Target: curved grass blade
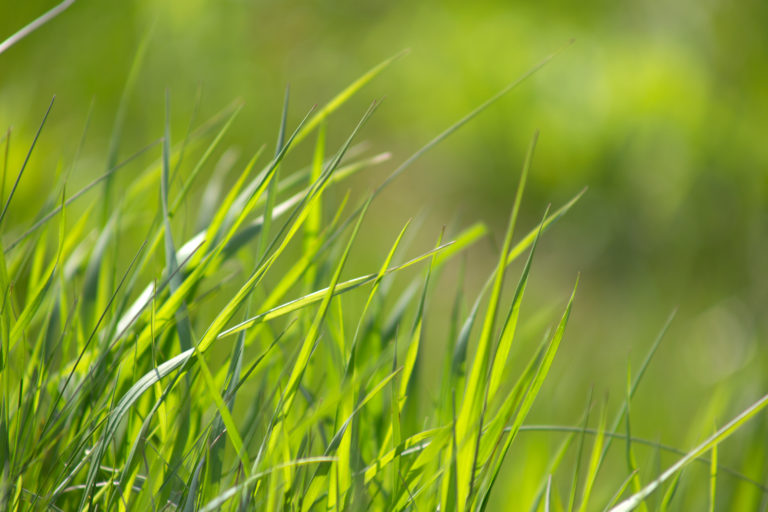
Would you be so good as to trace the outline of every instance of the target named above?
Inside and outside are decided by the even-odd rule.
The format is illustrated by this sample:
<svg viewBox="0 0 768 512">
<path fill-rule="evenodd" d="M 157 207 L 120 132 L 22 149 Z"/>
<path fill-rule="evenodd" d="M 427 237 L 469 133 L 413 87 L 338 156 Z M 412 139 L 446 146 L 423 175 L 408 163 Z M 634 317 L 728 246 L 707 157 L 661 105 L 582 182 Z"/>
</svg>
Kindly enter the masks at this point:
<svg viewBox="0 0 768 512">
<path fill-rule="evenodd" d="M 700 444 L 691 450 L 687 454 L 666 470 L 656 479 L 648 484 L 641 490 L 611 509 L 611 512 L 628 512 L 635 509 L 643 500 L 654 492 L 657 488 L 679 472 L 693 461 L 729 437 L 748 421 L 763 410 L 768 404 L 768 395 L 765 395 Z"/>
</svg>

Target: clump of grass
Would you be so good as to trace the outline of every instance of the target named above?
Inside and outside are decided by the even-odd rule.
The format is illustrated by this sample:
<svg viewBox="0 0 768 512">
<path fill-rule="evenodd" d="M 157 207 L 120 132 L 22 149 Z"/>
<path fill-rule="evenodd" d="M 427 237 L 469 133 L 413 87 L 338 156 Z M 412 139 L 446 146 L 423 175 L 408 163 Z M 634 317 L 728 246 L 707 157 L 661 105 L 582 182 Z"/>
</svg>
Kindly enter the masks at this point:
<svg viewBox="0 0 768 512">
<path fill-rule="evenodd" d="M 181 142 L 171 140 L 169 96 L 164 132 L 157 142 L 118 162 L 122 115 L 116 124 L 106 173 L 73 195 L 65 172 L 33 224 L 25 228 L 4 222 L 26 162 L 19 172 L 0 215 L 4 247 L 0 248 L 2 410 L 0 416 L 0 505 L 5 509 L 258 510 L 486 510 L 500 479 L 502 465 L 519 433 L 536 427 L 524 424 L 564 337 L 576 290 L 575 285 L 562 315 L 521 373 L 512 374 L 509 360 L 538 238 L 579 200 L 581 192 L 517 238 L 518 214 L 536 143 L 535 135 L 525 158 L 498 262 L 466 315 L 460 307 L 433 320 L 451 323 L 453 335 L 446 342 L 439 393 L 432 400 L 419 399 L 419 363 L 424 357 L 424 327 L 435 279 L 447 262 L 487 234 L 482 223 L 437 235 L 433 250 L 412 255 L 407 247 L 412 228 L 409 222 L 392 235 L 391 248 L 368 274 L 341 278 L 357 235 L 366 228 L 366 212 L 381 190 L 412 163 L 540 68 L 548 58 L 403 161 L 373 193 L 328 206 L 326 192 L 349 176 L 389 160 L 389 154 L 347 157 L 378 103 L 373 103 L 339 148 L 327 147 L 324 127 L 329 116 L 398 57 L 375 67 L 321 108 L 310 110 L 296 127 L 287 126 L 288 93 L 272 158 L 259 148 L 210 210 L 200 212 L 204 228 L 189 240 L 180 241 L 177 227 L 195 181 L 202 179 L 240 109 L 237 105 L 195 128 Z M 603 412 L 597 429 L 574 428 L 549 466 L 534 507 L 559 508 L 551 477 L 578 433 L 580 454 L 587 434 L 595 436 L 584 477 L 575 465 L 567 509 L 587 510 L 606 452 L 625 420 L 630 454 L 629 402 L 658 342 L 633 380 L 629 375 L 625 406 L 609 428 Z M 712 502 L 715 495 L 718 444 L 768 403 L 765 397 L 645 486 L 634 467 L 607 506 L 615 505 L 632 485 L 635 491 L 613 510 L 631 510 L 690 463 L 711 450 Z M 114 176 L 140 153 L 157 150 L 158 160 L 135 174 L 128 188 L 116 194 Z M 283 169 L 285 157 L 303 140 L 314 141 L 313 156 L 304 170 Z M 507 274 L 510 263 L 525 255 L 522 274 L 515 281 Z M 89 202 L 83 214 L 72 220 L 68 214 L 74 202 Z M 145 238 L 136 244 L 127 233 L 137 225 L 145 227 Z M 188 149 L 202 144 L 202 157 L 190 162 Z M 513 288 L 512 304 L 503 307 L 503 290 Z"/>
</svg>

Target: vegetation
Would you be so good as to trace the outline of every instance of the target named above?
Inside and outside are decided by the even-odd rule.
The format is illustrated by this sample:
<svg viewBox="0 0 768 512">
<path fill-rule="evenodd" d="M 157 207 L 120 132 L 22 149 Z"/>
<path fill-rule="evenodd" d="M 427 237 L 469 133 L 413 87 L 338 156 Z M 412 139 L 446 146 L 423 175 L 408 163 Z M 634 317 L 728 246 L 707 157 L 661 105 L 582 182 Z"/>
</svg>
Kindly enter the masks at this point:
<svg viewBox="0 0 768 512">
<path fill-rule="evenodd" d="M 8 131 L 3 138 L 5 174 L 13 185 L 1 193 L 0 233 L 0 509 L 111 510 L 486 510 L 501 507 L 493 496 L 508 483 L 510 466 L 525 470 L 534 465 L 522 454 L 510 455 L 525 431 L 558 434 L 559 446 L 546 459 L 546 469 L 529 478 L 537 483 L 531 510 L 642 510 L 705 503 L 714 510 L 723 481 L 759 501 L 768 491 L 764 484 L 723 462 L 720 444 L 768 406 L 768 394 L 684 452 L 632 435 L 631 403 L 672 319 L 671 317 L 637 369 L 628 371 L 620 406 L 610 422 L 608 404 L 595 404 L 591 396 L 576 426 L 531 425 L 529 414 L 545 382 L 559 379 L 550 371 L 561 344 L 567 342 L 566 327 L 578 295 L 576 283 L 562 283 L 566 303 L 547 329 L 525 321 L 521 308 L 530 276 L 536 272 L 536 248 L 542 236 L 578 203 L 583 191 L 560 206 L 543 207 L 539 222 L 522 230 L 517 224 L 538 137 L 533 134 L 520 172 L 495 264 L 475 297 L 467 297 L 462 277 L 473 264 L 466 252 L 491 230 L 483 223 L 447 227 L 426 235 L 435 239 L 430 249 L 420 251 L 418 222 L 410 221 L 393 233 L 375 232 L 374 238 L 389 237 L 389 249 L 365 273 L 349 273 L 356 243 L 369 230 L 368 211 L 382 191 L 422 156 L 513 90 L 552 59 L 550 55 L 398 164 L 370 193 L 333 194 L 345 181 L 392 159 L 389 153 L 371 154 L 358 141 L 381 102 L 372 102 L 344 139 L 334 147 L 327 136 L 330 116 L 400 57 L 401 53 L 372 68 L 327 103 L 309 110 L 295 126 L 289 126 L 289 97 L 287 90 L 273 151 L 257 148 L 244 165 L 224 152 L 213 162 L 243 106 L 236 103 L 202 123 L 194 115 L 180 140 L 172 137 L 172 93 L 165 92 L 165 122 L 155 141 L 122 159 L 124 123 L 144 51 L 140 48 L 123 91 L 110 141 L 106 171 L 73 192 L 73 172 L 83 164 L 78 156 L 88 134 L 87 122 L 72 160 L 60 166 L 42 209 L 25 225 L 10 223 L 9 211 L 26 207 L 13 200 L 55 105 L 53 100 L 44 114 L 19 170 L 9 166 L 9 155 L 20 143 Z M 440 279 L 448 274 L 456 287 L 448 309 L 433 308 Z M 427 350 L 427 324 L 442 324 L 440 351 Z M 655 447 L 660 469 L 638 464 L 643 444 Z M 686 490 L 683 477 L 690 467 L 707 468 Z M 296 149 L 303 140 L 313 151 L 305 155 Z M 522 333 L 522 325 L 533 325 L 536 336 Z M 752 444 L 755 453 L 765 453 L 765 442 Z M 202 197 L 193 193 L 205 181 Z"/>
</svg>

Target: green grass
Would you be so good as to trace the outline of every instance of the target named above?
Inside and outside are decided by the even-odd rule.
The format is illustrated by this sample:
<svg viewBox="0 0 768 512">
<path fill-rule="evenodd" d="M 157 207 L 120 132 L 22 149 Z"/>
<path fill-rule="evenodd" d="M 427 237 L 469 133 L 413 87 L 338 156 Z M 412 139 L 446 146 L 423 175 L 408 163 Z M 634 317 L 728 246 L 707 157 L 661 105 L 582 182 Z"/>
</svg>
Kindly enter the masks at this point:
<svg viewBox="0 0 768 512">
<path fill-rule="evenodd" d="M 674 461 L 657 475 L 640 470 L 635 453 L 650 442 L 631 435 L 630 403 L 667 326 L 634 376 L 628 369 L 626 395 L 613 423 L 605 406 L 592 416 L 592 399 L 577 426 L 533 425 L 525 422 L 551 372 L 578 291 L 574 283 L 562 283 L 566 304 L 537 348 L 519 341 L 520 313 L 539 238 L 582 197 L 583 192 L 553 211 L 542 206 L 542 220 L 519 237 L 518 215 L 538 135 L 532 136 L 496 265 L 466 313 L 462 291 L 447 312 L 430 307 L 439 278 L 458 267 L 449 263 L 489 233 L 482 223 L 419 235 L 437 239 L 431 250 L 413 251 L 414 222 L 389 235 L 391 246 L 368 273 L 351 276 L 344 270 L 360 233 L 366 230 L 366 214 L 382 190 L 416 160 L 497 101 L 550 60 L 550 56 L 404 160 L 370 194 L 338 196 L 327 193 L 353 175 L 388 161 L 389 154 L 348 156 L 380 102 L 373 102 L 337 148 L 328 146 L 325 132 L 332 113 L 401 56 L 397 55 L 370 70 L 325 105 L 309 110 L 297 126 L 287 126 L 288 92 L 273 156 L 267 162 L 263 148 L 254 148 L 248 163 L 231 169 L 232 175 L 210 210 L 191 193 L 206 175 L 214 183 L 211 160 L 240 111 L 239 104 L 190 129 L 181 141 L 171 140 L 171 96 L 166 94 L 166 124 L 156 141 L 120 162 L 122 125 L 135 80 L 128 80 L 113 131 L 106 170 L 96 181 L 73 193 L 68 183 L 78 159 L 58 175 L 44 206 L 31 225 L 11 225 L 7 218 L 18 186 L 52 107 L 48 108 L 4 202 L 0 222 L 3 246 L 0 250 L 0 334 L 2 338 L 0 438 L 0 508 L 11 510 L 327 510 L 490 510 L 500 487 L 515 487 L 504 470 L 527 467 L 525 457 L 510 455 L 523 433 L 541 431 L 565 437 L 541 475 L 532 510 L 630 510 L 652 506 L 647 498 L 662 493 L 660 508 L 686 503 L 679 486 L 695 461 L 708 469 L 696 484 L 714 509 L 719 479 L 734 478 L 764 493 L 760 483 L 721 463 L 718 445 L 768 405 L 764 397 L 688 452 L 656 444 L 657 451 L 674 454 Z M 443 323 L 451 334 L 442 341 L 442 361 L 426 351 L 426 323 Z M 614 441 L 623 440 L 627 471 L 602 473 Z M 303 140 L 315 144 L 305 168 L 288 168 L 285 160 Z M 437 386 L 427 382 L 422 369 L 428 364 L 441 369 Z M 202 230 L 187 240 L 178 235 L 197 219 L 202 220 Z M 158 159 L 142 169 L 133 160 L 151 150 Z M 132 173 L 127 186 L 120 190 L 117 173 L 128 167 Z M 527 352 L 525 366 L 514 360 Z"/>
</svg>

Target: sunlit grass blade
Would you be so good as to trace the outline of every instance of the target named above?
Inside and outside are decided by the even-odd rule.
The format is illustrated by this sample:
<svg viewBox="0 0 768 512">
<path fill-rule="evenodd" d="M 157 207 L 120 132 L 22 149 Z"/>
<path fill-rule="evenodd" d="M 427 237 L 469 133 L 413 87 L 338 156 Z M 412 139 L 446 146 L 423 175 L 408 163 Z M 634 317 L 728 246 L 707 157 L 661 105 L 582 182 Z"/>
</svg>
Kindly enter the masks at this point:
<svg viewBox="0 0 768 512">
<path fill-rule="evenodd" d="M 634 510 L 643 500 L 654 492 L 657 488 L 679 472 L 693 461 L 729 437 L 747 422 L 763 410 L 768 404 L 768 395 L 765 395 L 700 444 L 691 450 L 687 454 L 666 470 L 656 479 L 645 486 L 640 492 L 636 493 L 613 508 L 611 512 L 622 512 Z"/>
<path fill-rule="evenodd" d="M 349 100 L 353 95 L 390 65 L 401 57 L 408 53 L 407 49 L 406 51 L 402 51 L 378 64 L 348 86 L 325 105 L 321 107 L 299 132 L 296 137 L 296 143 L 300 142 L 307 136 L 332 113 Z"/>
<path fill-rule="evenodd" d="M 502 291 L 509 252 L 512 246 L 512 240 L 528 172 L 536 142 L 537 136 L 534 136 L 524 163 L 497 267 L 495 271 L 494 281 L 472 365 L 467 380 L 457 419 L 456 429 L 457 433 L 457 487 L 458 497 L 457 510 L 462 511 L 469 505 L 473 483 L 472 476 L 474 474 L 475 448 L 470 440 L 476 437 L 472 434 L 474 428 L 481 430 L 483 425 L 472 426 L 481 417 L 482 399 L 485 388 L 483 383 L 493 366 L 492 341 L 496 324 L 496 318 Z M 444 496 L 448 488 L 444 487 Z"/>
<path fill-rule="evenodd" d="M 594 487 L 600 465 L 600 459 L 602 447 L 605 438 L 606 410 L 604 404 L 600 419 L 597 436 L 594 438 L 592 450 L 590 457 L 579 508 L 579 512 L 585 512 L 588 506 L 592 491 Z"/>
<path fill-rule="evenodd" d="M 70 7 L 76 0 L 64 0 L 17 31 L 9 37 L 0 43 L 0 55 L 4 52 L 27 36 L 47 23 Z"/>
<path fill-rule="evenodd" d="M 565 311 L 536 371 L 535 375 L 532 379 L 513 422 L 508 429 L 507 436 L 496 460 L 488 473 L 488 482 L 483 493 L 477 498 L 477 506 L 479 510 L 483 510 L 487 507 L 488 499 L 498 476 L 503 461 L 509 449 L 529 411 L 548 373 L 563 337 L 569 317 L 578 284 L 578 279 Z"/>
<path fill-rule="evenodd" d="M 114 168 L 118 160 L 119 147 L 123 139 L 122 135 L 129 102 L 137 83 L 138 75 L 143 63 L 151 39 L 152 29 L 146 31 L 139 44 L 131 64 L 130 70 L 124 84 L 117 109 L 108 146 L 106 168 L 108 170 Z M 103 225 L 110 217 L 110 212 L 114 199 L 113 195 L 114 181 L 113 175 L 109 173 L 104 182 L 104 189 L 101 219 Z"/>
</svg>

